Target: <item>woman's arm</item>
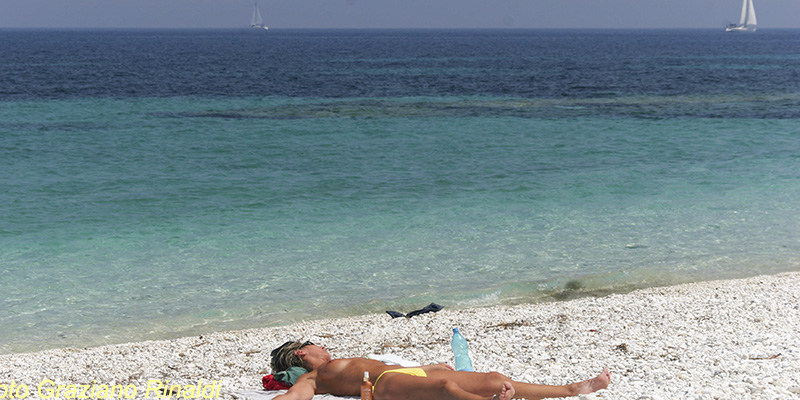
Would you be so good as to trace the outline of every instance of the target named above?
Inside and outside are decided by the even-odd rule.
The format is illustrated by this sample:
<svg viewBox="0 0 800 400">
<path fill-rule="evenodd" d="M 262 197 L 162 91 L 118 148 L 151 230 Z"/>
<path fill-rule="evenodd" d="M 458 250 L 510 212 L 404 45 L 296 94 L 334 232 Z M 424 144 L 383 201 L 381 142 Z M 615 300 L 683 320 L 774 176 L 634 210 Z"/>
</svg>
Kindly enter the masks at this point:
<svg viewBox="0 0 800 400">
<path fill-rule="evenodd" d="M 426 365 L 419 367 L 422 369 L 427 372 L 427 371 L 442 370 L 447 370 L 454 371 L 453 367 L 445 363 L 440 363 L 438 364 Z"/>
<path fill-rule="evenodd" d="M 316 382 L 314 378 L 311 374 L 305 374 L 299 378 L 295 384 L 284 394 L 274 397 L 274 400 L 311 400 L 315 394 L 316 386 Z"/>
</svg>

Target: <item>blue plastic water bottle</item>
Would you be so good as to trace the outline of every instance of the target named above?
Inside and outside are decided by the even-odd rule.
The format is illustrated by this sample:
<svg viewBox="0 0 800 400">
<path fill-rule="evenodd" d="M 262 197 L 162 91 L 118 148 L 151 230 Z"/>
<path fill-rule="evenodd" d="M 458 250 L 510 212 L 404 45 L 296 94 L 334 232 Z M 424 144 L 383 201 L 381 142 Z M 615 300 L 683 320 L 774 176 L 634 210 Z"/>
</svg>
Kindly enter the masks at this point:
<svg viewBox="0 0 800 400">
<path fill-rule="evenodd" d="M 455 369 L 458 371 L 474 371 L 471 361 L 468 354 L 468 345 L 466 340 L 462 334 L 460 333 L 458 328 L 453 328 L 453 335 L 451 344 L 455 357 Z"/>
</svg>

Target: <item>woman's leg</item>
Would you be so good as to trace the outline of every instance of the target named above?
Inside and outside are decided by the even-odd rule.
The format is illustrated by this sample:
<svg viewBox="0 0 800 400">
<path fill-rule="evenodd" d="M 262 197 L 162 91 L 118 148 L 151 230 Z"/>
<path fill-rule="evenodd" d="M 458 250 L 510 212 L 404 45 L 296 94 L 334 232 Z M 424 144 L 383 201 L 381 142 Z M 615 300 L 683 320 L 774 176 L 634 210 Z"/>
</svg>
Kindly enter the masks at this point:
<svg viewBox="0 0 800 400">
<path fill-rule="evenodd" d="M 514 395 L 514 389 L 511 383 L 503 382 L 492 391 L 484 395 L 474 393 L 464 390 L 453 379 L 443 378 L 421 377 L 395 373 L 386 373 L 380 379 L 379 384 L 375 386 L 374 396 L 375 400 L 487 400 L 491 399 L 502 400 L 511 400 Z"/>
<path fill-rule="evenodd" d="M 507 377 L 497 372 L 483 373 L 441 370 L 429 371 L 428 376 L 432 378 L 439 378 L 452 380 L 462 390 L 485 397 L 497 393 L 503 382 L 510 381 L 515 391 L 514 398 L 525 398 L 530 400 L 548 398 L 574 396 L 580 394 L 588 394 L 607 387 L 610 381 L 610 375 L 607 369 L 595 377 L 585 381 L 559 386 L 533 384 L 522 382 L 512 381 Z"/>
</svg>

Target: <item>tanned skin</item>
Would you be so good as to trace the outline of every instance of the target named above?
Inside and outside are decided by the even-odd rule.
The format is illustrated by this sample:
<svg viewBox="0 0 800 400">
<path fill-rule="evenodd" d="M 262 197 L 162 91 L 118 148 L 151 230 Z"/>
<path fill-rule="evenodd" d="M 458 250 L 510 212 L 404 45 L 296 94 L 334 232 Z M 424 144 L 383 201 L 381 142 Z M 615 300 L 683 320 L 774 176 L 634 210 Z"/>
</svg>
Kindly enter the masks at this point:
<svg viewBox="0 0 800 400">
<path fill-rule="evenodd" d="M 607 369 L 594 378 L 584 381 L 561 386 L 539 385 L 513 381 L 507 377 L 497 372 L 484 373 L 457 371 L 445 364 L 420 366 L 426 373 L 428 377 L 420 377 L 396 373 L 388 373 L 382 376 L 375 386 L 374 400 L 509 400 L 513 398 L 525 398 L 530 400 L 555 397 L 563 397 L 591 393 L 607 387 L 610 382 L 610 376 Z M 364 371 L 368 371 L 373 383 L 385 371 L 399 368 L 379 361 L 361 358 L 333 359 L 324 347 L 313 345 L 308 345 L 294 351 L 303 361 L 310 372 L 301 376 L 287 393 L 275 397 L 275 400 L 311 400 L 314 395 L 327 393 L 338 396 L 359 396 Z"/>
</svg>

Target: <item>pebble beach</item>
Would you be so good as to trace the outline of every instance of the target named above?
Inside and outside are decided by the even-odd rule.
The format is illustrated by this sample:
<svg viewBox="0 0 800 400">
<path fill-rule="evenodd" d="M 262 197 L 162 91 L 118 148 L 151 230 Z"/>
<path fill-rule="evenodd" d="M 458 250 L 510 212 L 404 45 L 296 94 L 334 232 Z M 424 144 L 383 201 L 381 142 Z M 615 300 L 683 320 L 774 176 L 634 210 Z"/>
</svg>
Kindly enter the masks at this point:
<svg viewBox="0 0 800 400">
<path fill-rule="evenodd" d="M 473 363 L 477 371 L 500 371 L 515 380 L 546 384 L 563 384 L 590 378 L 606 367 L 611 370 L 612 382 L 607 389 L 580 398 L 590 399 L 800 399 L 800 272 L 741 279 L 703 282 L 639 290 L 629 293 L 545 303 L 455 310 L 447 307 L 440 312 L 393 319 L 385 313 L 338 319 L 308 321 L 284 326 L 225 332 L 168 340 L 140 342 L 80 349 L 70 348 L 0 356 L 0 398 L 77 398 L 75 390 L 88 386 L 87 398 L 102 398 L 103 385 L 127 387 L 127 398 L 156 398 L 160 392 L 149 390 L 159 384 L 190 385 L 208 389 L 204 394 L 226 399 L 247 398 L 247 392 L 259 391 L 261 377 L 269 373 L 269 350 L 290 339 L 309 340 L 326 347 L 337 358 L 390 354 L 421 363 L 453 362 L 449 343 L 453 327 L 458 327 L 468 340 Z"/>
</svg>

